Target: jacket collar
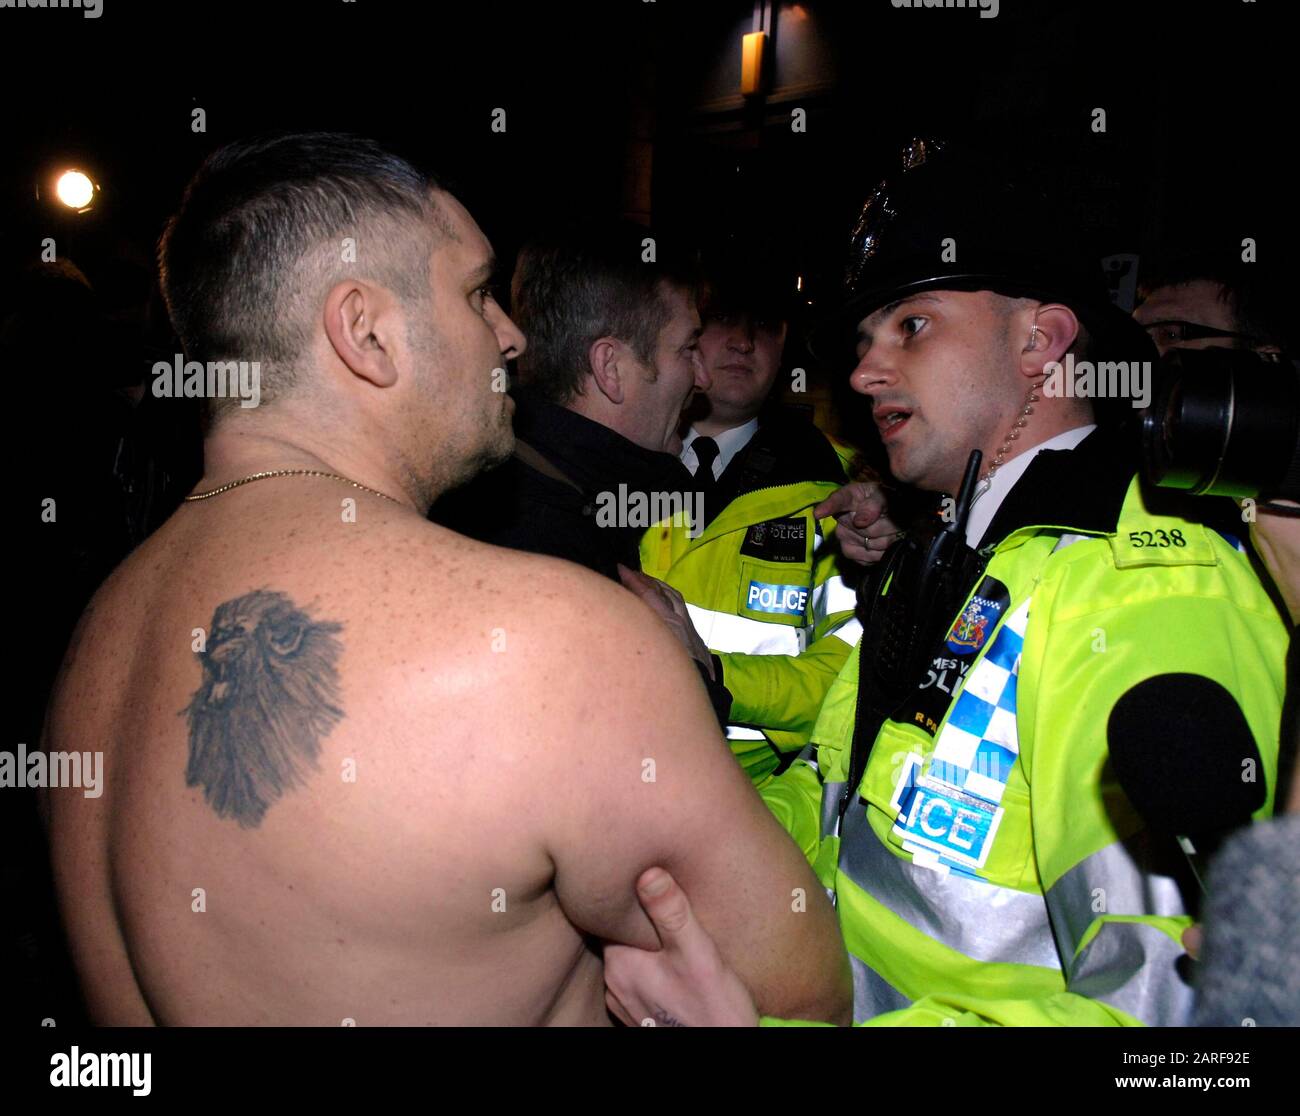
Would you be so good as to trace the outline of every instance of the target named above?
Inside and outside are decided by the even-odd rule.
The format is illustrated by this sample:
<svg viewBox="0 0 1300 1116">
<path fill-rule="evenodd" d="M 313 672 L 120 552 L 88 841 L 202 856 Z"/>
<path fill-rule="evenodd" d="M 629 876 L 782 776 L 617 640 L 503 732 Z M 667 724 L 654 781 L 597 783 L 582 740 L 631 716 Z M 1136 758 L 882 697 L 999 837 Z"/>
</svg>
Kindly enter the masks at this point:
<svg viewBox="0 0 1300 1116">
<path fill-rule="evenodd" d="M 826 436 L 810 421 L 801 415 L 779 407 L 769 407 L 760 415 L 758 431 L 736 458 L 719 484 L 734 479 L 733 497 L 760 489 L 812 481 L 830 481 L 840 485 L 847 483 L 843 466 Z"/>
<path fill-rule="evenodd" d="M 1002 541 L 1015 531 L 1030 526 L 1053 526 L 1081 533 L 1112 534 L 1117 530 L 1120 513 L 1127 493 L 1139 465 L 1138 427 L 1101 425 L 1072 450 L 1044 450 L 1038 453 L 1004 500 L 981 539 L 977 550 Z"/>
<path fill-rule="evenodd" d="M 626 485 L 629 492 L 657 493 L 688 492 L 694 488 L 693 478 L 674 455 L 643 449 L 612 430 L 581 415 L 545 400 L 529 389 L 523 388 L 515 392 L 516 409 L 514 425 L 517 436 L 534 448 L 591 496 L 604 492 L 616 492 L 620 484 Z"/>
</svg>

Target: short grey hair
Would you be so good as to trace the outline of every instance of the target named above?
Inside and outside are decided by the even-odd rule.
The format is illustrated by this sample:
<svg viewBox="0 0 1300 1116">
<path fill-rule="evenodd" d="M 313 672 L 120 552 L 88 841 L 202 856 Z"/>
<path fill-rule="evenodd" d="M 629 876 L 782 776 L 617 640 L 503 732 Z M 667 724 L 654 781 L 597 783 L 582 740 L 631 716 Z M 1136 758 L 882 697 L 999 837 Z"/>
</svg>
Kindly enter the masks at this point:
<svg viewBox="0 0 1300 1116">
<path fill-rule="evenodd" d="M 369 139 L 338 133 L 297 133 L 228 144 L 210 155 L 187 186 L 179 210 L 168 222 L 159 244 L 160 282 L 170 319 L 188 357 L 197 361 L 256 360 L 262 363 L 262 400 L 267 403 L 297 382 L 296 366 L 307 350 L 325 291 L 348 277 L 366 278 L 390 290 L 407 305 L 422 305 L 430 294 L 430 258 L 437 236 L 451 231 L 433 196 L 441 183 Z M 208 400 L 209 415 L 214 418 L 239 400 Z M 348 237 L 355 251 L 344 251 Z"/>
</svg>

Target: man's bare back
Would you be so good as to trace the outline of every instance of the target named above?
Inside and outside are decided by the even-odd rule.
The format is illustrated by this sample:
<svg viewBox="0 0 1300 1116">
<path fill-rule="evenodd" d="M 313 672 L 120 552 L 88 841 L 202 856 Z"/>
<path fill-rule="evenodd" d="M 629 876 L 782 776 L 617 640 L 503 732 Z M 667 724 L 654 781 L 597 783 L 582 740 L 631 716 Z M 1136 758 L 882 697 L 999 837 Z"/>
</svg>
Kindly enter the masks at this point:
<svg viewBox="0 0 1300 1116">
<path fill-rule="evenodd" d="M 304 135 L 226 146 L 201 167 L 161 242 L 161 286 L 187 352 L 278 351 L 261 405 L 210 401 L 202 499 L 185 505 L 106 582 L 76 632 L 45 723 L 46 749 L 103 752 L 102 796 L 55 788 L 47 803 L 56 887 L 91 1018 L 110 1024 L 590 1024 L 607 1022 L 599 940 L 655 948 L 659 939 L 634 896 L 637 876 L 661 864 L 691 893 L 696 913 L 765 1011 L 790 1017 L 848 1019 L 851 986 L 836 920 L 811 871 L 730 757 L 695 671 L 662 624 L 625 590 L 570 564 L 474 544 L 423 518 L 436 495 L 511 452 L 510 404 L 495 373 L 527 343 L 491 294 L 492 249 L 466 209 L 412 168 L 356 136 Z M 305 208 L 279 181 L 294 181 L 316 204 Z M 347 235 L 366 248 L 359 257 L 335 247 Z"/>
<path fill-rule="evenodd" d="M 504 731 L 502 693 L 485 684 L 494 627 L 523 640 L 526 624 L 511 632 L 510 554 L 485 551 L 376 498 L 359 496 L 358 524 L 342 523 L 340 501 L 350 490 L 323 478 L 282 478 L 185 508 L 117 572 L 92 604 L 51 711 L 47 746 L 104 750 L 105 791 L 98 800 L 70 790 L 53 795 L 54 858 L 73 948 L 95 977 L 87 989 L 93 1015 L 106 1023 L 293 1023 L 599 1022 L 605 1017 L 599 962 L 559 910 L 532 820 L 543 788 L 517 785 L 519 730 Z"/>
<path fill-rule="evenodd" d="M 706 817 L 684 832 L 671 797 L 689 782 L 733 774 L 725 746 L 713 739 L 703 692 L 696 693 L 696 751 L 715 751 L 702 770 L 674 769 L 647 783 L 643 758 L 682 756 L 683 748 L 646 749 L 658 732 L 636 727 L 662 685 L 695 684 L 683 656 L 629 595 L 576 567 L 471 543 L 377 497 L 356 493 L 356 523 L 344 523 L 341 504 L 354 491 L 324 478 L 272 478 L 184 508 L 117 571 L 96 597 L 76 636 L 47 721 L 46 748 L 104 751 L 104 791 L 97 799 L 66 788 L 51 793 L 51 844 L 61 905 L 93 1019 L 106 1024 L 605 1024 L 602 963 L 587 933 L 654 945 L 631 888 L 637 873 L 657 862 L 683 866 L 683 853 L 714 838 Z M 808 870 L 760 807 L 728 824 L 738 840 L 753 826 L 757 868 L 771 873 L 775 910 L 789 907 L 790 883 Z M 799 970 L 836 964 L 814 949 L 805 962 L 787 956 L 769 988 L 835 985 Z M 615 642 L 642 677 L 595 678 L 588 672 L 615 653 Z M 779 946 L 780 932 L 755 925 L 745 952 Z M 790 928 L 826 949 L 816 910 Z M 665 653 L 679 660 L 665 677 L 647 657 Z M 738 770 L 716 790 L 748 792 Z M 718 897 L 740 917 L 753 899 Z M 752 892 L 757 878 L 741 869 L 734 886 Z M 700 786 L 699 803 L 718 798 Z"/>
</svg>

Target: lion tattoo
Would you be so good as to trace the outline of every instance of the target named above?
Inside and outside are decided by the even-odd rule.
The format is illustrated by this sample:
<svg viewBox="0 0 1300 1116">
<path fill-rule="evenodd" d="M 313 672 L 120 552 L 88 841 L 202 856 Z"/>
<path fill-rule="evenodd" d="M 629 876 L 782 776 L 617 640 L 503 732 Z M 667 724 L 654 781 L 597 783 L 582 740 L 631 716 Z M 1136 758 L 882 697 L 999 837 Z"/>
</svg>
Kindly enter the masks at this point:
<svg viewBox="0 0 1300 1116">
<path fill-rule="evenodd" d="M 202 665 L 203 681 L 182 714 L 188 717 L 189 745 L 186 786 L 202 785 L 205 799 L 221 818 L 234 818 L 242 828 L 256 827 L 279 797 L 303 784 L 311 770 L 318 770 L 320 742 L 344 715 L 340 707 L 337 665 L 342 649 L 339 623 L 314 621 L 284 594 L 262 589 L 222 603 L 214 612 L 206 651 L 196 656 Z"/>
</svg>

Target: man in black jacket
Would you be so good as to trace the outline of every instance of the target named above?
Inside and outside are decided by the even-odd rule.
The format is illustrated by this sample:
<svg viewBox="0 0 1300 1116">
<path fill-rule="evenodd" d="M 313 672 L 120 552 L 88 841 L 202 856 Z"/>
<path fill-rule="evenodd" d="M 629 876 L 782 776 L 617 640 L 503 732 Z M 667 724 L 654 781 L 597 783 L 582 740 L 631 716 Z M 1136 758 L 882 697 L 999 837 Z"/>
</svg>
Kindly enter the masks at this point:
<svg viewBox="0 0 1300 1116">
<path fill-rule="evenodd" d="M 619 564 L 634 570 L 639 567 L 638 542 L 647 525 L 634 516 L 621 523 L 602 514 L 602 493 L 617 494 L 621 484 L 630 492 L 690 492 L 692 478 L 673 455 L 639 446 L 613 430 L 549 400 L 534 386 L 522 386 L 514 390 L 516 447 L 514 456 L 498 468 L 483 474 L 434 508 L 433 519 L 492 544 L 565 558 L 617 581 Z"/>
<path fill-rule="evenodd" d="M 647 228 L 628 221 L 580 223 L 536 239 L 521 252 L 512 282 L 512 313 L 529 339 L 518 366 L 523 386 L 515 391 L 516 454 L 503 466 L 481 476 L 434 507 L 431 518 L 462 533 L 492 544 L 568 559 L 627 585 L 664 619 L 698 664 L 722 724 L 732 699 L 714 680 L 716 665 L 695 632 L 679 596 L 660 583 L 639 575 L 638 542 L 651 523 L 649 508 L 671 506 L 686 512 L 695 507 L 694 480 L 678 459 L 680 416 L 694 391 L 710 385 L 699 354 L 700 323 L 691 269 L 684 259 L 670 254 Z"/>
<path fill-rule="evenodd" d="M 536 239 L 521 252 L 512 283 L 512 312 L 529 339 L 527 350 L 518 363 L 522 387 L 515 389 L 517 454 L 501 468 L 482 476 L 434 508 L 433 518 L 483 541 L 568 559 L 617 580 L 619 564 L 637 569 L 637 543 L 647 524 L 636 514 L 612 519 L 599 511 L 625 485 L 625 493 L 688 494 L 693 480 L 677 459 L 679 418 L 693 391 L 709 386 L 697 348 L 700 330 L 691 271 L 683 260 L 665 255 L 658 239 L 640 224 L 621 222 L 584 222 Z"/>
</svg>

